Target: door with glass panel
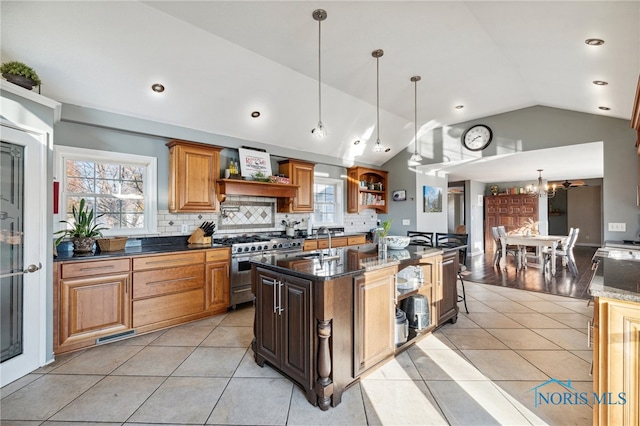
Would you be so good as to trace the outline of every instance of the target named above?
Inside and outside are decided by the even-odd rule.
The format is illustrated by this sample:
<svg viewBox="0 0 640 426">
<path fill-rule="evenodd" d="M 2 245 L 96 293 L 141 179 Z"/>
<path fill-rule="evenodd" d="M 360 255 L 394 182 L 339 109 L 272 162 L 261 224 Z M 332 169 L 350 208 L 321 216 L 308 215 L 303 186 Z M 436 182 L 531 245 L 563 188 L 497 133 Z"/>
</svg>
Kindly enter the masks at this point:
<svg viewBox="0 0 640 426">
<path fill-rule="evenodd" d="M 46 241 L 46 218 L 45 161 L 46 145 L 44 136 L 33 134 L 2 125 L 0 129 L 0 269 L 0 385 L 3 386 L 32 371 L 44 363 L 44 329 L 45 307 L 44 298 L 46 281 L 44 264 L 46 253 L 43 245 Z"/>
</svg>

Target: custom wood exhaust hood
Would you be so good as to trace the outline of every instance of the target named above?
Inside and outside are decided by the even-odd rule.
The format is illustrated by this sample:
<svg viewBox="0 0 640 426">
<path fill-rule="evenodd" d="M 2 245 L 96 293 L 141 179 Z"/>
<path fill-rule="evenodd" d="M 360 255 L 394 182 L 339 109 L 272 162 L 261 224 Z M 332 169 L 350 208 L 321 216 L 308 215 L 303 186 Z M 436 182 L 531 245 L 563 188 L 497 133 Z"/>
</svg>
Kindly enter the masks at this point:
<svg viewBox="0 0 640 426">
<path fill-rule="evenodd" d="M 227 195 L 237 195 L 265 197 L 286 198 L 290 199 L 296 197 L 299 185 L 283 184 L 265 182 L 251 181 L 235 179 L 219 179 L 216 181 L 217 189 L 217 196 L 219 201 L 222 202 L 225 200 Z"/>
</svg>

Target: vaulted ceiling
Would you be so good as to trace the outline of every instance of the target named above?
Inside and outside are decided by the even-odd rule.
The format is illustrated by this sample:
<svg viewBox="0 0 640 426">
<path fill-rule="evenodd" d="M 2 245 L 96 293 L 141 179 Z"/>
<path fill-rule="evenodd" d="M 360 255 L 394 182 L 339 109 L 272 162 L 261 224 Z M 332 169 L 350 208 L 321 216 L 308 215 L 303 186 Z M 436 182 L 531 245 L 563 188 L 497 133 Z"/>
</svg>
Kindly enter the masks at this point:
<svg viewBox="0 0 640 426">
<path fill-rule="evenodd" d="M 421 75 L 417 90 L 419 140 L 430 129 L 535 105 L 540 105 L 629 119 L 640 66 L 640 3 L 636 1 L 569 1 L 565 2 L 511 1 L 339 1 L 231 1 L 21 2 L 1 1 L 1 61 L 18 60 L 34 67 L 43 81 L 42 94 L 59 101 L 230 136 L 344 160 L 380 165 L 399 153 L 413 151 L 415 102 L 412 76 Z M 318 24 L 311 16 L 316 8 L 326 9 L 328 16 L 322 25 L 322 119 L 330 134 L 320 142 L 309 133 L 318 121 Z M 376 61 L 370 53 L 377 48 L 385 51 L 380 60 L 380 127 L 376 127 Z M 378 130 L 386 152 L 372 153 Z M 584 40 L 598 37 L 606 42 L 601 46 L 588 46 Z M 161 95 L 150 91 L 153 83 L 161 83 L 167 88 Z M 605 87 L 592 84 L 595 79 L 609 82 Z M 251 118 L 253 110 L 261 112 L 260 118 Z"/>
</svg>

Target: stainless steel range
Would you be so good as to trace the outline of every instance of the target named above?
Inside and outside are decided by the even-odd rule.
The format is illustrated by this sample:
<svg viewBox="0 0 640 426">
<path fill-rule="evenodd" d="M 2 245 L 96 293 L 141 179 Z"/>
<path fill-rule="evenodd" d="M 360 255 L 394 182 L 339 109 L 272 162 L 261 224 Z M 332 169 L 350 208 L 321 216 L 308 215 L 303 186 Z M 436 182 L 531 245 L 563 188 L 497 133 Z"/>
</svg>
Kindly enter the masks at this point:
<svg viewBox="0 0 640 426">
<path fill-rule="evenodd" d="M 215 244 L 231 245 L 230 291 L 230 302 L 233 309 L 235 309 L 237 304 L 255 300 L 251 289 L 251 259 L 263 257 L 277 253 L 290 253 L 301 252 L 303 248 L 304 242 L 303 238 L 288 237 L 284 235 L 256 234 L 213 239 Z"/>
</svg>

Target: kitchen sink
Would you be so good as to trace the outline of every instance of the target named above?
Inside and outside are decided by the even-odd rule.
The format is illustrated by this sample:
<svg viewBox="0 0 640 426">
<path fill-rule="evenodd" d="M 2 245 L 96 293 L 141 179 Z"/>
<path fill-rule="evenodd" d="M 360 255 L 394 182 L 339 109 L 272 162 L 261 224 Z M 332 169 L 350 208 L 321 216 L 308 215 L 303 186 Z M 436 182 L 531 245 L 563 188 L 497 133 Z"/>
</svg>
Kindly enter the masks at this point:
<svg viewBox="0 0 640 426">
<path fill-rule="evenodd" d="M 323 261 L 336 260 L 341 258 L 341 256 L 337 255 L 326 255 L 326 254 L 321 257 L 321 253 L 319 252 L 308 252 L 310 253 L 306 253 L 296 256 L 296 257 L 304 259 L 310 259 L 308 260 L 315 259 L 322 259 Z"/>
</svg>

